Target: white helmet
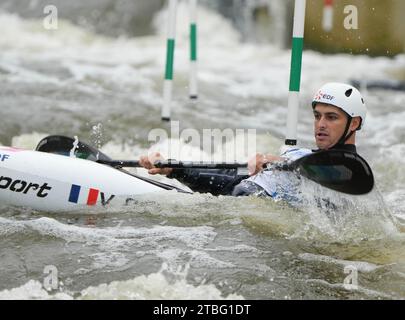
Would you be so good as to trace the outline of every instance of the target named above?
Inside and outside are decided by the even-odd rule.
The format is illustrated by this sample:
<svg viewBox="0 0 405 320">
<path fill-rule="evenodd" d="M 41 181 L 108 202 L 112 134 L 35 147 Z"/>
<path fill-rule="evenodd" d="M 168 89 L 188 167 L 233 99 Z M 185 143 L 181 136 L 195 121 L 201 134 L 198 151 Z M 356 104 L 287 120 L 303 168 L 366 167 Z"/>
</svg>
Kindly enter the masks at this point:
<svg viewBox="0 0 405 320">
<path fill-rule="evenodd" d="M 367 109 L 363 98 L 360 92 L 354 87 L 350 85 L 341 83 L 327 83 L 321 87 L 313 99 L 312 103 L 312 107 L 315 107 L 316 103 L 320 103 L 329 104 L 337 107 L 341 109 L 347 113 L 351 117 L 355 117 L 359 116 L 361 118 L 361 122 L 357 130 L 360 130 L 364 124 L 366 117 Z"/>
</svg>

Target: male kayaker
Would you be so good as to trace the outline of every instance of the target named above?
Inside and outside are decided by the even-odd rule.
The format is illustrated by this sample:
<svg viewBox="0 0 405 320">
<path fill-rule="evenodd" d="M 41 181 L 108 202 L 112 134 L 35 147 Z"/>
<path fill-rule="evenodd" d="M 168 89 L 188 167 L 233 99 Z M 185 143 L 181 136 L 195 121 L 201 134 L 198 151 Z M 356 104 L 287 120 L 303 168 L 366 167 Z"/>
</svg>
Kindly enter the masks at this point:
<svg viewBox="0 0 405 320">
<path fill-rule="evenodd" d="M 154 168 L 153 163 L 157 160 L 163 160 L 162 156 L 158 153 L 140 157 L 140 164 L 147 169 L 150 174 L 163 174 L 170 178 L 175 178 L 197 192 L 209 192 L 215 195 L 229 195 L 238 196 L 254 194 L 268 196 L 277 199 L 285 199 L 291 196 L 291 191 L 294 186 L 288 180 L 288 173 L 263 169 L 264 164 L 289 160 L 293 161 L 310 153 L 322 150 L 337 149 L 356 152 L 355 140 L 356 136 L 356 131 L 361 129 L 364 124 L 367 112 L 364 100 L 359 91 L 351 85 L 340 83 L 327 83 L 318 90 L 312 102 L 314 118 L 314 132 L 317 151 L 303 148 L 292 148 L 279 156 L 258 154 L 249 160 L 249 176 L 237 176 L 237 169 L 188 169 Z"/>
</svg>

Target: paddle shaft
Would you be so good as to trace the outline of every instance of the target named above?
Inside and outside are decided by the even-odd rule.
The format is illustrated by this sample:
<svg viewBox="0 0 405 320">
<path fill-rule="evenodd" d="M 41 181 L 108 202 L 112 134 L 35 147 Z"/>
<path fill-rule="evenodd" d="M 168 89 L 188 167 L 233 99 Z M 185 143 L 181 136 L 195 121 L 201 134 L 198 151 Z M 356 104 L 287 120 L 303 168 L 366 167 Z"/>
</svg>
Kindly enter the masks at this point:
<svg viewBox="0 0 405 320">
<path fill-rule="evenodd" d="M 183 161 L 179 161 L 170 159 L 163 161 L 156 161 L 153 165 L 157 168 L 164 168 L 183 169 L 187 168 L 204 169 L 228 169 L 247 168 L 248 163 L 237 163 L 209 162 L 203 162 Z M 115 167 L 141 167 L 139 160 L 99 160 L 96 162 L 103 164 L 109 165 Z"/>
</svg>

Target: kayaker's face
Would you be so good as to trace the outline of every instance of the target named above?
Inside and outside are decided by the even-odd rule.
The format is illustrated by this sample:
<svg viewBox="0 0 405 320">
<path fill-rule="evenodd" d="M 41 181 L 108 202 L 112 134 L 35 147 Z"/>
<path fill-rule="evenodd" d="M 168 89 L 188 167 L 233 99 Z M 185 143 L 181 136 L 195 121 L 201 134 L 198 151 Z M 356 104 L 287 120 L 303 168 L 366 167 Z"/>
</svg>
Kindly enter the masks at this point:
<svg viewBox="0 0 405 320">
<path fill-rule="evenodd" d="M 330 148 L 334 146 L 339 140 L 342 136 L 344 132 L 348 119 L 346 114 L 339 108 L 330 105 L 318 103 L 315 106 L 313 110 L 314 116 L 314 131 L 316 143 L 319 149 L 325 150 Z"/>
</svg>

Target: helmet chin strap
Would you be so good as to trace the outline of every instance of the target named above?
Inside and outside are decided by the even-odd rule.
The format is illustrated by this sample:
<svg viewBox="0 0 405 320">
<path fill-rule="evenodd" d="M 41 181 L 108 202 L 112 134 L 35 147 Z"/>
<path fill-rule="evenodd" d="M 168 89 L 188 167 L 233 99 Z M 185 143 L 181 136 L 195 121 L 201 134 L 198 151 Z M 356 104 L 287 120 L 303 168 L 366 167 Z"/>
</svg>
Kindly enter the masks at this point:
<svg viewBox="0 0 405 320">
<path fill-rule="evenodd" d="M 354 131 L 351 131 L 348 135 L 348 133 L 350 126 L 352 118 L 352 117 L 348 115 L 347 114 L 348 118 L 344 133 L 343 134 L 339 140 L 336 144 L 335 146 L 342 145 L 344 145 L 347 140 L 353 135 Z"/>
</svg>

